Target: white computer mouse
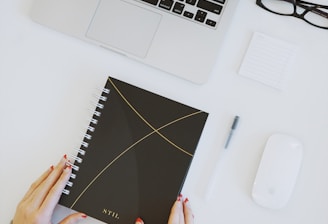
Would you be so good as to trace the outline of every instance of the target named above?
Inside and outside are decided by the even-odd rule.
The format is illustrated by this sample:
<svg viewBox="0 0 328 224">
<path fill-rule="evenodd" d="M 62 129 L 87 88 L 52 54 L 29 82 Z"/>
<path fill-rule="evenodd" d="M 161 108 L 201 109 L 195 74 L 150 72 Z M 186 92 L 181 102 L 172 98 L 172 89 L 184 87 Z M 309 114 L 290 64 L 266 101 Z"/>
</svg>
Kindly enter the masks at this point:
<svg viewBox="0 0 328 224">
<path fill-rule="evenodd" d="M 253 186 L 252 193 L 252 197 L 255 202 L 260 205 L 267 208 L 276 209 L 283 208 L 289 200 L 292 194 L 300 168 L 303 154 L 303 147 L 300 141 L 292 136 L 281 134 L 273 134 L 268 140 L 266 144 Z"/>
</svg>

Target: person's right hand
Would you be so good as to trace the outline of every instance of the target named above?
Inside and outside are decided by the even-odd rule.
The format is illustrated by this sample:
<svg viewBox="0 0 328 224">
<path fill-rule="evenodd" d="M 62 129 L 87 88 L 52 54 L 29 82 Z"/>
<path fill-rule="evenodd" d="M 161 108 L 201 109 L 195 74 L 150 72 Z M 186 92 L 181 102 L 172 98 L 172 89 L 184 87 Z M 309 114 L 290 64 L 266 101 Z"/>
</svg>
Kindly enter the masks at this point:
<svg viewBox="0 0 328 224">
<path fill-rule="evenodd" d="M 168 224 L 194 224 L 194 216 L 188 198 L 183 199 L 182 195 L 179 195 L 179 196 L 172 206 L 171 211 L 168 222 Z M 144 224 L 143 220 L 139 218 L 138 217 L 135 223 L 136 224 Z"/>
<path fill-rule="evenodd" d="M 173 205 L 171 212 L 169 217 L 168 224 L 193 224 L 194 222 L 194 217 L 190 204 L 188 197 L 183 200 L 182 195 L 180 195 Z"/>
</svg>

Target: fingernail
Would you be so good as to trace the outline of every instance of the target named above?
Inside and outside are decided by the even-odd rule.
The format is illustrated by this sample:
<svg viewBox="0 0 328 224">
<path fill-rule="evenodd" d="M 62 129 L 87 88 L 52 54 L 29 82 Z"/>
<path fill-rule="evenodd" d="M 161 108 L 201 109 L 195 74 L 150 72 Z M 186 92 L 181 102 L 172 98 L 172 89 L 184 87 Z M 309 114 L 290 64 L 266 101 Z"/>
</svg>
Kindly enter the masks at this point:
<svg viewBox="0 0 328 224">
<path fill-rule="evenodd" d="M 185 198 L 184 203 L 185 203 L 189 202 L 189 199 L 187 198 Z"/>
<path fill-rule="evenodd" d="M 54 166 L 53 164 L 50 168 L 51 171 L 54 170 Z"/>
<path fill-rule="evenodd" d="M 179 194 L 178 198 L 177 196 L 177 201 L 181 201 L 181 200 L 183 196 L 182 194 Z"/>
<path fill-rule="evenodd" d="M 82 214 L 81 217 L 85 219 L 86 217 L 87 219 L 87 215 L 86 214 Z"/>
<path fill-rule="evenodd" d="M 67 160 L 67 154 L 66 154 L 62 157 L 65 157 L 63 158 Z"/>
<path fill-rule="evenodd" d="M 142 224 L 143 222 L 143 220 L 139 217 L 138 217 L 135 222 L 135 224 Z"/>
</svg>

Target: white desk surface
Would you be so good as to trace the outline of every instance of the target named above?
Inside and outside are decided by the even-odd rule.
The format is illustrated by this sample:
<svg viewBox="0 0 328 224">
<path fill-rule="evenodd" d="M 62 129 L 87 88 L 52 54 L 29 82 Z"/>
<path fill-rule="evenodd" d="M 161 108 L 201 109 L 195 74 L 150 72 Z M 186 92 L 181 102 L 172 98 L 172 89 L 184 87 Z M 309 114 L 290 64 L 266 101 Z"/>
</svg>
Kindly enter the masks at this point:
<svg viewBox="0 0 328 224">
<path fill-rule="evenodd" d="M 1 175 L 0 196 L 0 223 L 8 224 L 14 213 L 16 206 L 32 182 L 46 169 L 79 144 L 91 114 L 88 110 L 95 88 L 102 87 L 108 74 L 165 96 L 208 111 L 210 115 L 186 182 L 183 191 L 190 199 L 193 207 L 197 224 L 243 223 L 256 224 L 293 224 L 328 224 L 328 72 L 327 68 L 328 48 L 328 31 L 315 28 L 300 20 L 271 14 L 257 7 L 254 0 L 240 0 L 230 29 L 227 33 L 215 67 L 207 83 L 203 85 L 196 85 L 139 63 L 114 53 L 35 24 L 29 17 L 29 11 L 33 0 L 0 1 L 0 167 Z M 278 210 L 265 209 L 254 203 L 251 197 L 251 188 L 266 140 L 272 134 L 277 132 L 293 135 L 304 143 L 304 158 L 295 189 L 291 199 L 285 208 Z M 238 69 L 252 35 L 256 31 L 294 43 L 299 47 L 299 52 L 296 56 L 297 65 L 292 69 L 286 88 L 280 91 L 238 75 Z M 204 192 L 212 169 L 222 151 L 233 117 L 238 114 L 241 118 L 238 128 L 227 151 L 220 158 L 220 169 L 215 175 L 215 191 L 207 202 L 204 198 Z M 56 209 L 56 217 L 63 215 Z M 97 223 L 88 219 L 85 223 Z"/>
</svg>

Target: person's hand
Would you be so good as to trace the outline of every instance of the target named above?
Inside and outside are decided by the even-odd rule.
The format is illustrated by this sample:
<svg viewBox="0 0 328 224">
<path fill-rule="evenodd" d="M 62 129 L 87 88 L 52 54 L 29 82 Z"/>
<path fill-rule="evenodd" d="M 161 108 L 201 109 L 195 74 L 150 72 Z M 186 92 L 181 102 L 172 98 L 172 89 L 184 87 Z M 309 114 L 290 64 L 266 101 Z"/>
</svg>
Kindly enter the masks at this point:
<svg viewBox="0 0 328 224">
<path fill-rule="evenodd" d="M 194 216 L 191 208 L 190 203 L 188 198 L 183 199 L 182 195 L 179 195 L 178 199 L 175 202 L 172 207 L 168 222 L 168 224 L 193 224 L 194 222 Z"/>
<path fill-rule="evenodd" d="M 179 195 L 179 196 L 172 206 L 171 211 L 168 222 L 168 224 L 194 224 L 194 216 L 188 198 L 183 199 L 182 195 Z M 141 218 L 137 218 L 137 219 L 135 222 L 135 224 L 144 224 L 143 220 Z"/>
<path fill-rule="evenodd" d="M 59 200 L 63 190 L 65 188 L 66 184 L 70 177 L 71 173 L 71 166 L 67 165 L 67 159 L 66 154 L 56 166 L 52 166 L 45 172 L 32 184 L 30 188 L 21 201 L 18 205 L 16 211 L 12 224 L 51 224 L 51 220 L 55 207 Z M 59 224 L 73 224 L 78 222 L 78 221 L 87 217 L 84 213 L 75 213 L 68 216 L 62 220 Z"/>
</svg>

